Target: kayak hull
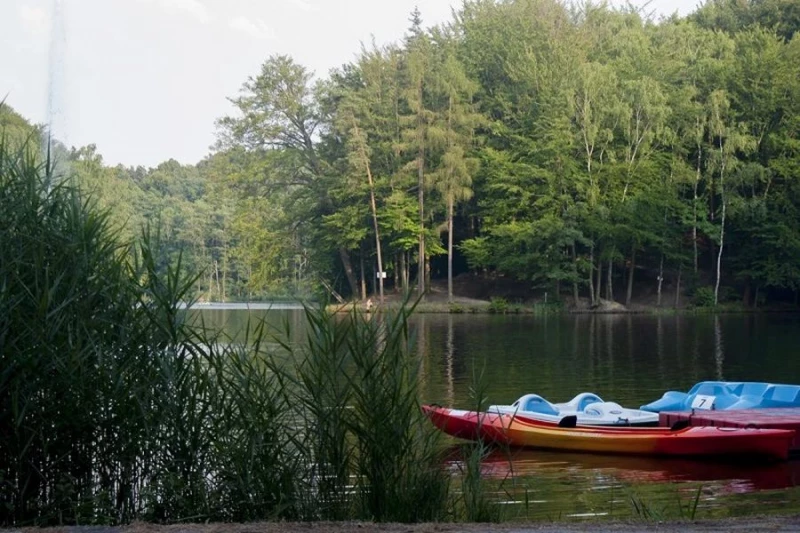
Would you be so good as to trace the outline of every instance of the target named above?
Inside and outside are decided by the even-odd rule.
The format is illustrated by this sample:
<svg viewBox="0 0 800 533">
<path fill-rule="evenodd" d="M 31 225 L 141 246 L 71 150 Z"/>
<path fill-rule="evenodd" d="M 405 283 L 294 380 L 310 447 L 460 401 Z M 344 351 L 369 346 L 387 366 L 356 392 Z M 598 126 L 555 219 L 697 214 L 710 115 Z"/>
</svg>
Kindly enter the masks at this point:
<svg viewBox="0 0 800 533">
<path fill-rule="evenodd" d="M 794 434 L 792 430 L 701 427 L 687 427 L 682 429 L 621 427 L 564 427 L 516 415 L 456 410 L 439 407 L 423 406 L 425 412 L 435 426 L 447 434 L 469 440 L 481 440 L 522 447 L 532 447 L 566 451 L 642 455 L 681 456 L 733 456 L 757 459 L 784 460 L 788 458 L 789 446 Z"/>
</svg>

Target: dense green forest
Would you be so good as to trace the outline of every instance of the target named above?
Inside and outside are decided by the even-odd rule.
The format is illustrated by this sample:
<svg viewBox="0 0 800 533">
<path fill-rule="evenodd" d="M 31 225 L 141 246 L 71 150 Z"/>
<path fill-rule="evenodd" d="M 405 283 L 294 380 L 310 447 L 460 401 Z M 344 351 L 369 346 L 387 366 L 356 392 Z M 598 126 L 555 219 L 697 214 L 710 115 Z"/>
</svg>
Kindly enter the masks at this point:
<svg viewBox="0 0 800 533">
<path fill-rule="evenodd" d="M 302 296 L 331 291 L 359 298 L 385 289 L 376 283 L 376 271 L 387 271 L 385 291 L 430 290 L 431 279 L 444 280 L 465 272 L 520 281 L 527 287 L 587 305 L 602 299 L 670 306 L 693 301 L 697 304 L 795 302 L 800 288 L 800 92 L 800 4 L 793 0 L 712 0 L 687 17 L 654 21 L 644 13 L 589 3 L 567 4 L 552 0 L 466 0 L 449 24 L 426 29 L 420 13 L 413 13 L 404 41 L 384 47 L 365 45 L 355 61 L 320 77 L 285 56 L 271 56 L 231 100 L 238 112 L 217 121 L 218 141 L 209 157 L 193 166 L 167 161 L 154 168 L 106 166 L 94 146 L 60 151 L 78 180 L 133 238 L 145 222 L 158 227 L 167 252 L 198 270 L 197 297 L 214 301 Z M 7 110 L 1 119 L 7 130 L 27 131 L 24 119 Z"/>
</svg>

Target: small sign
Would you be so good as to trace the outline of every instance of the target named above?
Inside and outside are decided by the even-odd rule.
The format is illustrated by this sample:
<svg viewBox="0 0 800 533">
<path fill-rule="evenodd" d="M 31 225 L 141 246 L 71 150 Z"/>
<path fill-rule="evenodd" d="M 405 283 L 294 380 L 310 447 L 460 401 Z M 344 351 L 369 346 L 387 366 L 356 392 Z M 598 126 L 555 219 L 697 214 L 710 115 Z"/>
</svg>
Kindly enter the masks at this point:
<svg viewBox="0 0 800 533">
<path fill-rule="evenodd" d="M 387 274 L 384 270 L 383 272 L 377 272 L 376 275 L 377 278 L 383 278 L 383 279 L 387 278 Z"/>
<path fill-rule="evenodd" d="M 703 395 L 695 395 L 695 397 L 691 405 L 691 409 L 710 410 L 714 409 L 715 396 Z"/>
</svg>

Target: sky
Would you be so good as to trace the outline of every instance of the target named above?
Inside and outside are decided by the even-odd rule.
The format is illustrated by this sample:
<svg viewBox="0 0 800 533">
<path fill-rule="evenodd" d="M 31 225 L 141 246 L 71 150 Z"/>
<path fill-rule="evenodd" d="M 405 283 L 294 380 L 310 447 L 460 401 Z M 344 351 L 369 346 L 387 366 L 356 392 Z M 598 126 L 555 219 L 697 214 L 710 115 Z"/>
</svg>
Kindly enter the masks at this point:
<svg viewBox="0 0 800 533">
<path fill-rule="evenodd" d="M 51 123 L 54 135 L 68 146 L 95 145 L 107 164 L 152 167 L 171 158 L 190 165 L 208 155 L 215 140 L 215 119 L 235 113 L 227 98 L 236 96 L 248 76 L 256 76 L 264 61 L 273 54 L 287 54 L 320 76 L 354 59 L 363 43 L 380 45 L 401 40 L 409 25 L 409 15 L 418 5 L 426 27 L 450 21 L 452 7 L 461 5 L 461 0 L 0 0 L 0 99 L 36 124 Z M 652 0 L 647 6 L 658 15 L 687 14 L 695 9 L 699 0 Z M 634 5 L 644 4 L 646 0 L 629 0 Z"/>
</svg>

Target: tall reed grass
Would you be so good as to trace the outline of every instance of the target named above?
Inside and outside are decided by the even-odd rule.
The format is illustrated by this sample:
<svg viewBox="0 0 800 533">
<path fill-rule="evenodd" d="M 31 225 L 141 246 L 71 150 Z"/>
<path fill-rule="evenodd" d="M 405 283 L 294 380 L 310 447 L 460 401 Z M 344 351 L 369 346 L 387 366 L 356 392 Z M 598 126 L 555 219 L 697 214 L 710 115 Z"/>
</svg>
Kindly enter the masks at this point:
<svg viewBox="0 0 800 533">
<path fill-rule="evenodd" d="M 451 512 L 448 508 L 450 477 L 443 469 L 443 452 L 438 435 L 422 414 L 418 401 L 417 370 L 420 362 L 412 355 L 407 324 L 412 308 L 404 307 L 393 314 L 364 316 L 354 310 L 342 317 L 324 310 L 306 309 L 306 319 L 309 326 L 307 340 L 298 346 L 284 340 L 281 345 L 290 358 L 270 367 L 282 382 L 286 405 L 295 406 L 303 440 L 299 446 L 311 470 L 305 478 L 313 484 L 305 490 L 310 518 L 334 519 L 351 518 L 371 520 L 408 522 L 443 519 Z"/>
<path fill-rule="evenodd" d="M 462 445 L 463 467 L 461 478 L 461 487 L 463 514 L 466 521 L 473 522 L 498 522 L 502 519 L 500 507 L 496 501 L 492 501 L 481 470 L 483 461 L 493 449 L 491 445 L 479 440 L 472 443 Z M 484 371 L 473 373 L 470 386 L 470 399 L 472 411 L 485 412 L 488 407 L 487 386 L 484 377 Z M 510 451 L 507 446 L 500 445 L 500 450 L 511 463 Z"/>
<path fill-rule="evenodd" d="M 367 519 L 383 521 L 441 520 L 453 516 L 449 474 L 443 470 L 437 438 L 417 404 L 417 362 L 410 349 L 406 306 L 391 315 L 335 316 L 322 310 L 307 308 L 308 336 L 303 342 L 292 342 L 290 331 L 278 334 L 254 323 L 243 342 L 234 342 L 192 321 L 180 304 L 188 300 L 194 278 L 180 266 L 163 262 L 156 233 L 144 232 L 139 243 L 123 243 L 109 218 L 64 177 L 54 176 L 52 162 L 0 141 L 0 491 L 0 526 L 75 524 L 116 524 L 139 520 L 169 523 L 188 521 L 244 521 L 270 519 Z"/>
</svg>

